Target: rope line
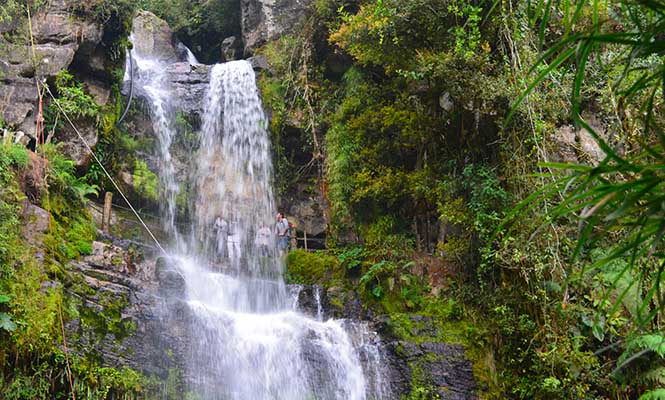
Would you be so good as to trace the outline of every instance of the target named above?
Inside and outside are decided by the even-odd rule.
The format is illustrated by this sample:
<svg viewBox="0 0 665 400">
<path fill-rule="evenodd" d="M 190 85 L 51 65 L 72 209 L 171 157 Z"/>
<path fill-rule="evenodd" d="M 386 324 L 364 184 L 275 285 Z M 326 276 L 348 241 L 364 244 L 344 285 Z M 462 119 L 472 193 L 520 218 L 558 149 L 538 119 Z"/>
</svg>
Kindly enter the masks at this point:
<svg viewBox="0 0 665 400">
<path fill-rule="evenodd" d="M 48 87 L 48 85 L 42 84 L 46 91 L 62 113 L 69 124 L 74 130 L 84 145 L 118 192 L 130 208 L 131 210 L 155 243 L 158 248 L 167 258 L 171 258 L 141 217 L 138 212 L 124 194 L 94 152 L 78 129 L 76 127 L 59 103 Z M 210 315 L 214 314 L 205 303 L 200 299 L 200 304 L 205 311 Z M 193 297 L 201 299 L 197 292 L 190 287 L 190 293 Z M 186 279 L 184 274 L 176 269 L 174 271 L 184 279 Z"/>
<path fill-rule="evenodd" d="M 37 142 L 35 145 L 35 153 L 38 154 L 41 144 L 45 143 L 44 132 L 43 99 L 44 91 L 40 89 L 40 83 L 37 75 L 38 70 L 36 49 L 30 7 L 26 5 L 26 11 L 27 15 L 30 40 L 30 44 L 32 52 L 32 62 L 35 73 L 35 82 L 39 101 L 38 112 L 36 119 L 36 132 Z M 76 392 L 74 387 L 65 330 L 62 309 L 62 299 L 58 297 L 58 313 L 61 330 L 68 380 L 70 387 L 72 400 L 76 400 Z M 47 169 L 45 162 L 40 162 L 39 175 L 43 180 L 48 195 Z M 42 148 L 42 159 L 45 161 L 46 156 Z M 52 229 L 51 219 L 49 219 L 49 230 Z M 46 208 L 50 212 L 50 199 Z"/>
<path fill-rule="evenodd" d="M 168 254 L 164 248 L 146 224 L 128 199 L 111 176 L 78 129 L 73 123 L 58 101 L 52 93 L 47 84 L 41 84 L 45 89 L 69 124 L 74 130 L 88 151 L 97 163 L 134 214 L 162 253 L 166 256 L 168 256 Z"/>
<path fill-rule="evenodd" d="M 58 300 L 58 313 L 61 330 L 62 337 L 63 341 L 64 351 L 69 382 L 71 390 L 72 400 L 76 400 L 76 398 L 72 376 L 72 373 L 70 365 L 67 342 L 66 338 L 64 322 L 62 308 L 62 300 L 60 297 Z"/>
</svg>

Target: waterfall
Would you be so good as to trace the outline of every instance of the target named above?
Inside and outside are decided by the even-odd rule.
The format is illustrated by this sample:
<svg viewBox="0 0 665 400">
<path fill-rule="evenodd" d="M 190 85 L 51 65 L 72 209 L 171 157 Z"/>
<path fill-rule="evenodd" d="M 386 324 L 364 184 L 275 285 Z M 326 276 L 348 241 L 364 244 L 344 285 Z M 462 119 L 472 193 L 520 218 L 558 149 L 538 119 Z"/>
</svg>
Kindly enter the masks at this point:
<svg viewBox="0 0 665 400">
<path fill-rule="evenodd" d="M 150 110 L 153 129 L 158 140 L 158 151 L 160 187 L 165 201 L 160 203 L 160 209 L 164 228 L 167 233 L 174 235 L 178 233 L 175 227 L 176 205 L 176 197 L 179 191 L 179 186 L 176 180 L 175 171 L 171 154 L 171 146 L 176 135 L 175 122 L 175 105 L 173 99 L 173 94 L 168 88 L 168 78 L 166 74 L 167 62 L 153 58 L 146 54 L 142 54 L 138 49 L 132 49 L 130 55 L 134 61 L 134 81 L 138 96 L 145 98 Z M 130 42 L 134 41 L 133 35 L 130 35 Z"/>
<path fill-rule="evenodd" d="M 284 262 L 276 250 L 273 236 L 276 210 L 272 188 L 271 150 L 266 121 L 251 65 L 244 60 L 214 65 L 209 72 L 209 85 L 203 102 L 198 150 L 192 154 L 196 167 L 187 178 L 194 192 L 189 199 L 190 227 L 178 235 L 175 223 L 175 199 L 178 192 L 170 150 L 175 136 L 174 113 L 178 106 L 163 73 L 165 65 L 132 53 L 138 70 L 135 85 L 140 88 L 139 95 L 149 104 L 154 129 L 159 142 L 160 178 L 166 204 L 162 211 L 167 231 L 177 235 L 171 253 L 187 287 L 185 302 L 189 310 L 189 358 L 187 362 L 188 390 L 197 398 L 208 400 L 301 400 L 309 399 L 342 400 L 388 399 L 387 383 L 383 377 L 381 353 L 376 337 L 365 324 L 344 320 L 324 319 L 318 288 L 316 292 L 317 314 L 314 319 L 297 311 L 297 294 L 286 287 L 282 275 Z M 270 242 L 266 245 L 261 238 L 261 232 L 270 232 Z"/>
</svg>

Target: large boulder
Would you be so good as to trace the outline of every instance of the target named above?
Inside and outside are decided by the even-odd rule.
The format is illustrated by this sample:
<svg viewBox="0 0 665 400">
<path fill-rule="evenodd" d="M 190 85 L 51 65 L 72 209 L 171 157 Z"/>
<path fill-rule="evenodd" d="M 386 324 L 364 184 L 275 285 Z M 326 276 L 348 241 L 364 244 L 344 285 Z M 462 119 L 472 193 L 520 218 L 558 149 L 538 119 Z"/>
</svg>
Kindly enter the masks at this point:
<svg viewBox="0 0 665 400">
<path fill-rule="evenodd" d="M 280 210 L 284 210 L 288 220 L 294 224 L 298 233 L 298 237 L 303 237 L 302 232 L 306 232 L 308 237 L 314 241 L 309 247 L 317 248 L 325 245 L 321 240 L 325 236 L 327 224 L 327 202 L 321 191 L 321 187 L 304 184 L 298 184 L 293 192 L 288 193 L 279 199 Z"/>
<path fill-rule="evenodd" d="M 176 46 L 177 43 L 174 35 L 167 23 L 152 13 L 147 11 L 143 11 L 138 13 L 133 22 L 132 34 L 133 50 L 134 54 L 139 57 L 156 59 L 160 61 L 170 63 L 178 61 Z"/>
<path fill-rule="evenodd" d="M 245 56 L 252 55 L 256 49 L 264 44 L 268 41 L 292 32 L 299 26 L 306 14 L 307 8 L 312 4 L 312 0 L 241 0 L 241 27 Z"/>
<path fill-rule="evenodd" d="M 549 158 L 556 162 L 577 163 L 596 165 L 605 158 L 606 155 L 592 135 L 587 129 L 583 128 L 577 129 L 570 125 L 563 125 L 555 130 L 553 134 L 553 142 L 549 152 Z M 586 115 L 585 119 L 591 129 L 601 138 L 607 141 L 607 135 L 604 127 L 601 121 L 594 115 Z"/>
</svg>

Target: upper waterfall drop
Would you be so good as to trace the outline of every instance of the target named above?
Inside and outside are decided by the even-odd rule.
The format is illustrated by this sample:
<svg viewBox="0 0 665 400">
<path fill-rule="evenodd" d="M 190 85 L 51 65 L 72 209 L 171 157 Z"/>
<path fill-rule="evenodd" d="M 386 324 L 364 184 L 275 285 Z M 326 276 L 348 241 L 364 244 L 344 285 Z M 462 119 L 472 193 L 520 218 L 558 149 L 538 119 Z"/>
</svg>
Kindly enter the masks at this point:
<svg viewBox="0 0 665 400">
<path fill-rule="evenodd" d="M 205 98 L 200 137 L 200 144 L 195 181 L 196 199 L 190 208 L 194 211 L 193 220 L 198 241 L 211 232 L 210 223 L 220 217 L 228 225 L 228 257 L 234 272 L 274 280 L 281 279 L 281 268 L 275 257 L 261 257 L 255 240 L 258 232 L 262 229 L 272 230 L 275 206 L 272 189 L 272 165 L 267 125 L 251 65 L 245 60 L 215 65 L 211 70 L 209 88 Z M 274 246 L 270 246 L 266 255 L 274 256 Z M 211 250 L 219 250 L 207 246 L 207 257 L 212 257 Z"/>
</svg>

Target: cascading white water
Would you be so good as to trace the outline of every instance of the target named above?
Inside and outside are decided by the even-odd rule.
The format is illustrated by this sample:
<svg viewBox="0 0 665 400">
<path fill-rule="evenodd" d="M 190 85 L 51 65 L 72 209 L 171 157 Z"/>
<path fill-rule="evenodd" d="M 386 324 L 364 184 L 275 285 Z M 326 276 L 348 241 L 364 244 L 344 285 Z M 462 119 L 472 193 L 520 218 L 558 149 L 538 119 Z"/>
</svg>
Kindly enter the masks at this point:
<svg viewBox="0 0 665 400">
<path fill-rule="evenodd" d="M 246 60 L 212 66 L 208 91 L 204 100 L 199 151 L 194 155 L 196 168 L 190 178 L 194 191 L 189 208 L 191 212 L 191 232 L 185 232 L 175 247 L 177 265 L 187 285 L 187 303 L 191 311 L 190 328 L 189 390 L 204 400 L 320 399 L 343 400 L 384 399 L 388 393 L 381 369 L 381 354 L 372 335 L 363 324 L 331 319 L 324 321 L 321 306 L 317 303 L 317 319 L 309 318 L 296 310 L 297 300 L 286 289 L 282 278 L 283 260 L 278 256 L 273 240 L 268 247 L 258 245 L 260 230 L 274 231 L 275 208 L 271 185 L 272 170 L 269 137 L 253 70 Z M 169 103 L 168 86 L 155 69 L 149 75 L 141 73 L 160 65 L 134 56 L 139 70 L 138 77 L 143 96 L 150 104 L 154 125 L 160 144 L 159 156 L 164 164 L 171 161 L 170 147 L 173 141 L 173 102 Z M 174 201 L 164 209 L 168 226 L 175 232 L 175 190 L 167 185 L 175 182 L 172 166 L 161 171 L 167 201 Z M 219 237 L 221 230 L 225 233 L 223 242 Z M 224 230 L 219 229 L 223 220 Z"/>
<path fill-rule="evenodd" d="M 183 44 L 182 42 L 178 42 L 176 47 L 179 53 L 184 54 L 184 59 L 191 65 L 199 64 L 199 62 L 195 56 L 188 47 Z"/>
<path fill-rule="evenodd" d="M 153 129 L 158 139 L 158 150 L 160 187 L 166 201 L 160 203 L 163 225 L 166 232 L 175 235 L 179 234 L 175 228 L 176 204 L 176 197 L 179 191 L 179 186 L 176 180 L 174 167 L 171 154 L 171 146 L 176 135 L 175 120 L 175 107 L 172 99 L 173 94 L 168 88 L 168 78 L 166 74 L 168 63 L 162 60 L 155 59 L 135 48 L 129 52 L 134 61 L 133 81 L 138 95 L 145 98 L 150 109 Z M 130 35 L 130 42 L 134 42 L 133 35 Z M 129 75 L 127 69 L 125 75 Z"/>
</svg>

